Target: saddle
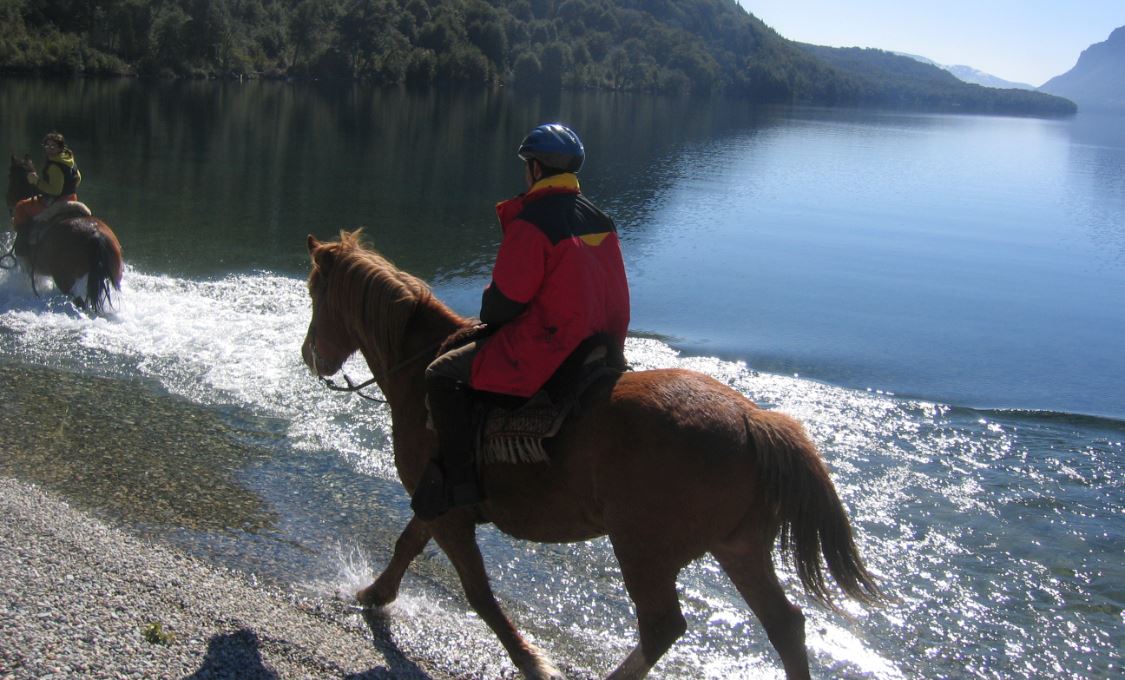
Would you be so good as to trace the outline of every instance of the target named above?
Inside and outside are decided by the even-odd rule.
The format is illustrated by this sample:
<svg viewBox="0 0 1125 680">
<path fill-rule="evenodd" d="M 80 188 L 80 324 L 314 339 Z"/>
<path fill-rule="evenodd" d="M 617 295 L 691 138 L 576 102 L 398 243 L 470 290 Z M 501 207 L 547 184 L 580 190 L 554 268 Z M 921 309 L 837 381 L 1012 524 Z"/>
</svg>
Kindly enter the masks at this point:
<svg viewBox="0 0 1125 680">
<path fill-rule="evenodd" d="M 77 217 L 92 216 L 92 211 L 83 203 L 79 201 L 55 201 L 45 209 L 33 218 L 33 223 L 47 224 L 56 219 L 67 219 Z"/>
<path fill-rule="evenodd" d="M 544 442 L 558 434 L 567 418 L 579 407 L 583 393 L 603 379 L 615 378 L 628 369 L 624 357 L 610 338 L 597 334 L 583 342 L 568 358 L 541 390 L 528 399 L 478 392 L 474 431 L 474 451 L 478 465 L 498 463 L 549 463 L 549 457 Z"/>
<path fill-rule="evenodd" d="M 25 256 L 40 243 L 50 227 L 55 221 L 69 219 L 77 217 L 87 217 L 92 216 L 92 212 L 84 203 L 77 201 L 56 201 L 34 217 L 21 229 L 17 231 L 17 237 L 14 248 L 17 255 Z"/>
</svg>

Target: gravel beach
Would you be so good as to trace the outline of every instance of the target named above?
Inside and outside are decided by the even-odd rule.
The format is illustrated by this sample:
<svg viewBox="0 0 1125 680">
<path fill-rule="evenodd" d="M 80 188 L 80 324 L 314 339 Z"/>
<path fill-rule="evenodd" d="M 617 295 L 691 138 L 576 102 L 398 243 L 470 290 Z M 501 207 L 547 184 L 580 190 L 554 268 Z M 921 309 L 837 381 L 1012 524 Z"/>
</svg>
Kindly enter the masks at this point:
<svg viewBox="0 0 1125 680">
<path fill-rule="evenodd" d="M 446 674 L 404 657 L 388 635 L 379 635 L 379 617 L 369 617 L 366 627 L 344 601 L 311 600 L 255 583 L 249 575 L 213 566 L 168 547 L 145 542 L 74 509 L 56 495 L 21 481 L 0 477 L 0 647 L 0 679 L 22 678 L 446 678 Z"/>
</svg>

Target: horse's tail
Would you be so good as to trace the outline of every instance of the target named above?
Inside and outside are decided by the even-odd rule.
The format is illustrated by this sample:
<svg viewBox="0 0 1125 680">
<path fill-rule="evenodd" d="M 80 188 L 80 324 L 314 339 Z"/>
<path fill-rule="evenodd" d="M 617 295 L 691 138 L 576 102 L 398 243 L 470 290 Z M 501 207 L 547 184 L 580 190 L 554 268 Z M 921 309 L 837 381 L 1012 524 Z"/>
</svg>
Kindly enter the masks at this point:
<svg viewBox="0 0 1125 680">
<path fill-rule="evenodd" d="M 123 263 L 119 244 L 113 236 L 100 229 L 95 231 L 96 236 L 90 258 L 86 289 L 86 302 L 95 313 L 101 313 L 106 305 L 112 304 L 112 290 L 120 291 Z"/>
<path fill-rule="evenodd" d="M 834 580 L 847 595 L 864 602 L 874 602 L 880 599 L 879 589 L 865 567 L 854 540 L 850 522 L 827 469 L 815 446 L 799 422 L 783 413 L 756 409 L 747 414 L 747 423 L 751 433 L 766 497 L 777 513 L 781 552 L 792 560 L 800 580 L 809 594 L 829 607 L 833 606 L 825 578 L 821 556 Z"/>
</svg>

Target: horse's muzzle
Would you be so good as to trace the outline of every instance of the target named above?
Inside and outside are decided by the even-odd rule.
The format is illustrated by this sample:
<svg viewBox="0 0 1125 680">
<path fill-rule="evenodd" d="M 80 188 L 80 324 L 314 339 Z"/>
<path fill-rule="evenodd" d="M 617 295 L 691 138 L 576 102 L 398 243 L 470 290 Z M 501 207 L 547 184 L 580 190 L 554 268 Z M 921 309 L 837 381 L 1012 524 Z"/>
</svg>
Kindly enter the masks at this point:
<svg viewBox="0 0 1125 680">
<path fill-rule="evenodd" d="M 324 375 L 320 369 L 322 362 L 318 353 L 315 347 L 315 343 L 311 337 L 308 337 L 302 345 L 301 352 L 305 364 L 315 376 L 320 377 Z"/>
</svg>

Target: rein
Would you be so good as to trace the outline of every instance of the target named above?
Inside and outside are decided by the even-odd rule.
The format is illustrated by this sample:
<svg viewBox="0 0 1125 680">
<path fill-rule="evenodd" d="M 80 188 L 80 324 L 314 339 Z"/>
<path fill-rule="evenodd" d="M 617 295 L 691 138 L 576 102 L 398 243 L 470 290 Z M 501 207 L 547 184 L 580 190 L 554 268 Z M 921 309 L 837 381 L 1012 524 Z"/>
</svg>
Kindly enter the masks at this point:
<svg viewBox="0 0 1125 680">
<path fill-rule="evenodd" d="M 378 377 L 373 377 L 361 383 L 355 383 L 347 374 L 343 374 L 343 379 L 347 383 L 346 387 L 338 385 L 330 378 L 325 376 L 319 376 L 319 380 L 330 390 L 340 392 L 354 393 L 358 396 L 366 400 L 385 404 L 389 403 L 386 399 L 374 397 L 364 394 L 361 390 L 374 384 L 378 381 Z M 430 355 L 444 343 L 444 339 L 427 346 L 419 352 L 397 363 L 385 373 L 388 378 L 403 368 L 415 362 L 420 359 Z M 320 357 L 313 342 L 310 350 L 315 358 L 319 363 Z"/>
</svg>

